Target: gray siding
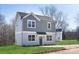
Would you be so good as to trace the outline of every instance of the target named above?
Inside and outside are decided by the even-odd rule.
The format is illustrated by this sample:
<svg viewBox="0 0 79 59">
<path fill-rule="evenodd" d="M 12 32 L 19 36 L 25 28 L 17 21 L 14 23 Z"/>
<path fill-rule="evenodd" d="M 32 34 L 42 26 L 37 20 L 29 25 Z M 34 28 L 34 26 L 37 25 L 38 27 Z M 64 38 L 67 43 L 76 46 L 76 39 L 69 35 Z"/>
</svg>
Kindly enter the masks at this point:
<svg viewBox="0 0 79 59">
<path fill-rule="evenodd" d="M 43 20 L 41 19 L 40 21 L 35 18 L 31 15 L 27 17 L 28 18 L 23 19 L 23 31 L 30 31 L 43 32 L 55 32 L 55 23 L 53 21 L 49 20 Z M 36 28 L 27 28 L 27 21 L 28 19 L 32 20 L 36 20 Z M 47 22 L 51 22 L 51 30 L 48 30 L 47 27 Z"/>
</svg>

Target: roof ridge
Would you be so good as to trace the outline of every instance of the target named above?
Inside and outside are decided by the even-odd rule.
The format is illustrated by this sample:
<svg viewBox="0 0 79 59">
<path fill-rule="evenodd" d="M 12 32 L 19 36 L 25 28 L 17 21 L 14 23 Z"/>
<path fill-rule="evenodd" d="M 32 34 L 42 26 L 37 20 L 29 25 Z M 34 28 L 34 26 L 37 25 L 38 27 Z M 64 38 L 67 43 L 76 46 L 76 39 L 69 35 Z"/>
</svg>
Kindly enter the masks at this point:
<svg viewBox="0 0 79 59">
<path fill-rule="evenodd" d="M 36 14 L 32 12 L 34 14 L 39 18 L 40 17 L 44 18 L 46 19 L 49 18 L 51 20 L 56 21 L 52 19 L 52 17 L 42 15 Z M 22 18 L 28 14 L 32 13 L 30 12 L 31 13 L 22 12 L 18 12 L 16 13 L 20 13 L 21 18 Z M 46 17 L 47 17 L 47 18 L 45 18 Z"/>
<path fill-rule="evenodd" d="M 52 18 L 50 16 L 42 15 L 36 14 L 33 12 L 29 12 L 32 13 L 38 16 L 42 16 Z M 29 14 L 30 13 L 22 12 L 16 12 L 19 13 Z"/>
</svg>

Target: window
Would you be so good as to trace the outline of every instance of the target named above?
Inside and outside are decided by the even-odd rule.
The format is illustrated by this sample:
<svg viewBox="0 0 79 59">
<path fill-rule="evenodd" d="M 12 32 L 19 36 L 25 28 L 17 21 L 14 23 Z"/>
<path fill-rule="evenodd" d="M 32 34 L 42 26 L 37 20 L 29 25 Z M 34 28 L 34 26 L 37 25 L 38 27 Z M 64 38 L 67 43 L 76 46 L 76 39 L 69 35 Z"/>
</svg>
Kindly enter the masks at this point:
<svg viewBox="0 0 79 59">
<path fill-rule="evenodd" d="M 27 23 L 27 27 L 30 28 L 36 28 L 36 21 L 34 20 L 28 20 Z"/>
<path fill-rule="evenodd" d="M 51 41 L 52 40 L 52 36 L 47 36 L 47 41 Z"/>
<path fill-rule="evenodd" d="M 35 22 L 32 22 L 32 27 L 35 27 Z"/>
<path fill-rule="evenodd" d="M 31 41 L 31 35 L 29 35 L 28 38 L 29 41 Z"/>
<path fill-rule="evenodd" d="M 47 27 L 49 29 L 51 29 L 51 22 L 48 22 Z"/>
<path fill-rule="evenodd" d="M 35 41 L 35 35 L 32 35 L 32 41 Z"/>
<path fill-rule="evenodd" d="M 28 35 L 28 40 L 31 41 L 35 41 L 35 35 Z"/>
<path fill-rule="evenodd" d="M 28 27 L 31 27 L 31 21 L 28 21 Z"/>
</svg>

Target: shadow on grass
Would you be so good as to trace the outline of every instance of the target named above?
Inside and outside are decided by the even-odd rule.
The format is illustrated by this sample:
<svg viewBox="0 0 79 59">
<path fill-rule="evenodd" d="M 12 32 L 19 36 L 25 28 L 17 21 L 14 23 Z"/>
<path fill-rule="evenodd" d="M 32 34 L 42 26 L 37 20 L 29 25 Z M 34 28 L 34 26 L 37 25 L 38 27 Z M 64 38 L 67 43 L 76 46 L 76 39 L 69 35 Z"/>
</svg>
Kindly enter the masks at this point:
<svg viewBox="0 0 79 59">
<path fill-rule="evenodd" d="M 31 45 L 25 46 L 27 45 L 22 45 L 22 47 L 34 47 L 45 46 L 55 45 L 57 44 L 46 44 L 42 45 Z"/>
</svg>

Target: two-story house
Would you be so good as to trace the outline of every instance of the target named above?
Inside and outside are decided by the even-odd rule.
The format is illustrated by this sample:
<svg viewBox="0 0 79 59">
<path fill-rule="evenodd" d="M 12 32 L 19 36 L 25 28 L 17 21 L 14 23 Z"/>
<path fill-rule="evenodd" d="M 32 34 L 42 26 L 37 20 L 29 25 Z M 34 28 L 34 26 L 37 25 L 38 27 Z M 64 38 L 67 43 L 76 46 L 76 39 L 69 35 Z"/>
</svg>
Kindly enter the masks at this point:
<svg viewBox="0 0 79 59">
<path fill-rule="evenodd" d="M 62 39 L 62 33 L 58 34 L 58 35 L 56 34 L 56 30 L 57 31 L 55 27 L 56 23 L 56 21 L 55 21 L 51 18 L 47 16 L 35 15 L 37 14 L 31 13 L 17 12 L 16 17 L 15 33 L 15 44 L 18 45 L 27 45 L 25 46 L 30 45 L 44 45 L 51 44 L 55 44 L 57 39 L 59 39 L 63 40 Z M 57 37 L 59 34 L 59 37 L 57 38 Z"/>
</svg>

